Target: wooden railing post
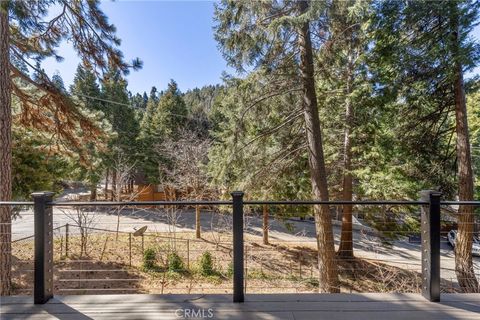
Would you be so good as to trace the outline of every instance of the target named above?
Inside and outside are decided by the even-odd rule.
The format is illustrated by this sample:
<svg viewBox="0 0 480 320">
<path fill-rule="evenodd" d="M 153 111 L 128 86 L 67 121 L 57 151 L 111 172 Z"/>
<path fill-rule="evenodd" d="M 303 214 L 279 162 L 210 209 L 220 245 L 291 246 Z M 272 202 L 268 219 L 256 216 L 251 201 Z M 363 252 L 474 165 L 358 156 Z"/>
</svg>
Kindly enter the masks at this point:
<svg viewBox="0 0 480 320">
<path fill-rule="evenodd" d="M 53 200 L 53 192 L 37 192 L 32 194 L 34 202 L 34 245 L 35 249 L 34 270 L 34 304 L 43 304 L 53 297 L 53 212 L 52 207 L 47 204 Z"/>
<path fill-rule="evenodd" d="M 190 248 L 189 239 L 186 240 L 187 248 L 187 269 L 190 270 Z"/>
<path fill-rule="evenodd" d="M 132 264 L 132 234 L 130 231 L 129 236 L 129 265 L 131 268 Z"/>
<path fill-rule="evenodd" d="M 65 226 L 65 257 L 68 257 L 69 253 L 69 226 L 68 222 Z"/>
<path fill-rule="evenodd" d="M 422 275 L 422 295 L 431 302 L 440 302 L 440 199 L 442 194 L 438 191 L 424 190 L 421 193 L 421 200 L 429 202 L 429 206 L 423 206 L 421 214 L 421 225 Z"/>
<path fill-rule="evenodd" d="M 244 302 L 244 254 L 243 223 L 243 199 L 244 193 L 240 191 L 231 192 L 233 204 L 233 302 Z"/>
</svg>

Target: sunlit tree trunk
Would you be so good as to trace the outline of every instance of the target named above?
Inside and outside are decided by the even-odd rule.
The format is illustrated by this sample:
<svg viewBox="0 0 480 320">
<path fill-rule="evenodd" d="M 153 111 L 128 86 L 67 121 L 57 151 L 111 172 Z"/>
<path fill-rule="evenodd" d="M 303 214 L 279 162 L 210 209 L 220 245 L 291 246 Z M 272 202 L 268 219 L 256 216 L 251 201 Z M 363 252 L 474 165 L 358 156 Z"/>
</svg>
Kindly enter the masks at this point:
<svg viewBox="0 0 480 320">
<path fill-rule="evenodd" d="M 450 20 L 452 31 L 452 47 L 454 62 L 454 80 L 455 112 L 457 141 L 456 145 L 458 169 L 458 190 L 459 200 L 464 201 L 470 201 L 474 200 L 474 187 L 470 145 L 466 103 L 463 78 L 463 74 L 460 51 L 459 26 L 459 12 L 456 2 L 450 3 L 452 10 Z M 455 269 L 458 282 L 465 292 L 479 292 L 479 285 L 475 275 L 472 259 L 473 226 L 474 220 L 473 206 L 460 206 L 458 217 L 458 234 L 456 239 L 455 254 Z"/>
<path fill-rule="evenodd" d="M 12 182 L 11 177 L 12 155 L 11 151 L 12 141 L 11 128 L 12 124 L 11 109 L 11 87 L 9 71 L 10 70 L 9 59 L 9 22 L 7 6 L 8 2 L 2 1 L 0 4 L 0 201 L 10 201 L 12 196 Z M 0 209 L 0 295 L 9 295 L 11 292 L 11 208 L 2 206 Z"/>
<path fill-rule="evenodd" d="M 314 198 L 324 201 L 329 201 L 329 196 L 327 182 L 327 177 L 324 158 L 321 130 L 318 109 L 317 98 L 315 90 L 314 69 L 311 38 L 310 37 L 309 22 L 304 22 L 298 30 L 298 44 L 300 55 L 300 72 L 303 89 L 303 105 L 306 135 L 308 144 L 308 156 L 312 191 Z M 318 251 L 319 277 L 319 292 L 339 292 L 338 273 L 335 258 L 334 240 L 331 219 L 330 210 L 328 205 L 315 205 L 314 210 Z M 301 13 L 306 12 L 309 3 L 305 1 L 299 1 L 299 5 Z"/>
<path fill-rule="evenodd" d="M 263 207 L 263 243 L 264 245 L 268 245 L 269 243 L 269 238 L 268 234 L 269 226 L 269 216 L 268 207 L 269 206 L 265 205 Z"/>
<path fill-rule="evenodd" d="M 457 68 L 455 83 L 455 98 L 457 145 L 458 179 L 458 188 L 459 200 L 464 201 L 472 201 L 474 197 L 473 176 L 470 149 L 469 136 L 466 110 L 465 93 L 463 87 L 463 78 L 461 68 Z M 472 242 L 473 238 L 474 210 L 473 206 L 460 206 L 458 218 L 458 235 L 456 240 L 455 257 L 457 278 L 460 285 L 466 292 L 478 292 L 479 288 L 477 278 L 476 280 L 472 259 Z"/>
<path fill-rule="evenodd" d="M 200 212 L 200 206 L 197 205 L 195 208 L 195 219 L 196 237 L 197 239 L 201 238 L 201 229 Z"/>
<path fill-rule="evenodd" d="M 112 194 L 111 201 L 115 201 L 118 200 L 117 197 L 117 173 L 116 169 L 112 169 Z"/>
</svg>

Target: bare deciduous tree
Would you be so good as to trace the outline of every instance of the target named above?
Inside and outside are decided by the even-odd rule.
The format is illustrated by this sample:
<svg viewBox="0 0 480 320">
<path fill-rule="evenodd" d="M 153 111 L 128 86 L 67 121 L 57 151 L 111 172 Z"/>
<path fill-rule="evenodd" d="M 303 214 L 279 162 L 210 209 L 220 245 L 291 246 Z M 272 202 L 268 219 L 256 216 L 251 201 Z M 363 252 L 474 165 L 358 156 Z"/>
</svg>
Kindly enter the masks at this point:
<svg viewBox="0 0 480 320">
<path fill-rule="evenodd" d="M 214 191 L 208 187 L 209 181 L 208 177 L 203 167 L 207 161 L 208 150 L 211 144 L 211 140 L 199 138 L 195 132 L 189 131 L 184 129 L 178 134 L 176 139 L 167 139 L 156 146 L 156 152 L 163 157 L 167 158 L 169 163 L 159 167 L 162 183 L 166 188 L 180 191 L 183 197 L 198 200 L 209 198 L 214 195 Z M 200 215 L 200 206 L 196 206 L 196 217 L 195 221 L 196 227 L 196 237 L 201 238 Z"/>
<path fill-rule="evenodd" d="M 113 159 L 113 170 L 116 174 L 115 178 L 112 182 L 113 196 L 113 200 L 119 201 L 122 200 L 122 186 L 128 184 L 133 174 L 135 163 L 129 162 L 126 156 L 121 153 L 118 153 L 117 157 Z M 120 216 L 122 211 L 124 210 L 125 206 L 116 206 L 115 208 L 117 216 L 116 235 L 116 240 L 118 240 L 119 229 L 120 225 Z M 128 199 L 126 200 L 134 200 L 140 191 L 138 189 L 137 192 L 130 193 L 127 195 Z"/>
<path fill-rule="evenodd" d="M 80 257 L 87 255 L 88 257 L 88 240 L 91 230 L 95 227 L 96 216 L 95 212 L 98 211 L 93 207 L 74 207 L 76 208 L 61 209 L 65 216 L 66 216 L 74 222 L 73 226 L 78 227 L 80 234 Z"/>
</svg>

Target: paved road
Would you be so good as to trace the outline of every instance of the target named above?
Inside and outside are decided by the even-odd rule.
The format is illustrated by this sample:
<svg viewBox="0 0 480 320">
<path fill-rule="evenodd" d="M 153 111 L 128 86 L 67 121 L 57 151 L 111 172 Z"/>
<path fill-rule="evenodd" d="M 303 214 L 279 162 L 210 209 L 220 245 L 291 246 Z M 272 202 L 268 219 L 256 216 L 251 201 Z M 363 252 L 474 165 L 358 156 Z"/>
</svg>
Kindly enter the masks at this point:
<svg viewBox="0 0 480 320">
<path fill-rule="evenodd" d="M 421 253 L 419 244 L 408 243 L 406 239 L 394 241 L 391 245 L 385 245 L 367 228 L 357 226 L 353 235 L 355 252 L 356 256 L 371 259 L 376 259 L 392 265 L 420 272 Z M 190 232 L 194 230 L 195 214 L 193 210 L 179 210 L 173 214 L 163 209 L 153 210 L 137 209 L 123 209 L 120 213 L 119 230 L 131 232 L 143 226 L 148 226 L 148 232 L 172 232 L 174 227 L 176 232 L 186 231 Z M 279 221 L 271 218 L 269 236 L 272 241 L 299 242 L 308 242 L 315 243 L 315 227 L 313 221 L 303 220 L 297 220 Z M 110 212 L 102 211 L 83 213 L 86 220 L 91 221 L 91 226 L 102 229 L 115 230 L 118 222 L 118 212 L 112 209 Z M 231 216 L 202 211 L 201 218 L 201 224 L 203 232 L 223 230 L 231 230 Z M 32 210 L 20 211 L 20 217 L 13 222 L 13 240 L 23 238 L 33 234 L 33 214 Z M 445 238 L 442 238 L 441 253 L 442 278 L 451 281 L 455 279 L 453 250 L 448 244 Z M 78 220 L 79 211 L 69 208 L 54 208 L 54 227 L 62 226 L 68 223 L 74 226 Z M 249 234 L 261 236 L 262 230 L 262 218 L 246 216 L 246 230 Z M 340 227 L 338 223 L 334 227 L 335 241 L 338 246 L 340 231 Z M 474 260 L 477 276 L 480 277 L 480 258 L 474 256 Z M 77 228 L 71 228 L 74 233 Z"/>
</svg>

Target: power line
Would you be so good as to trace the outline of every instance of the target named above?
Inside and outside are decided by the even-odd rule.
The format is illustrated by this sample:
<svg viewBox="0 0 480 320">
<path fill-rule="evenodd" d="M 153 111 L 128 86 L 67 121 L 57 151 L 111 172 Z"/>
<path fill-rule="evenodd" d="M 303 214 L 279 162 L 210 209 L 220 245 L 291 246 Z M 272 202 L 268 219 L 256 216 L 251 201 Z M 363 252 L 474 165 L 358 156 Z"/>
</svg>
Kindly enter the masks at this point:
<svg viewBox="0 0 480 320">
<path fill-rule="evenodd" d="M 135 109 L 139 109 L 137 108 L 136 108 L 130 104 L 123 103 L 111 100 L 100 98 L 82 94 L 72 94 L 76 96 L 77 96 L 101 101 L 114 104 L 130 107 Z M 188 116 L 183 115 L 174 113 L 170 113 L 170 115 L 184 118 L 188 118 Z"/>
<path fill-rule="evenodd" d="M 91 99 L 96 100 L 97 100 L 114 104 L 131 107 L 134 108 L 132 105 L 119 102 L 106 99 L 95 97 L 87 95 L 81 94 L 72 94 L 74 95 Z"/>
</svg>

